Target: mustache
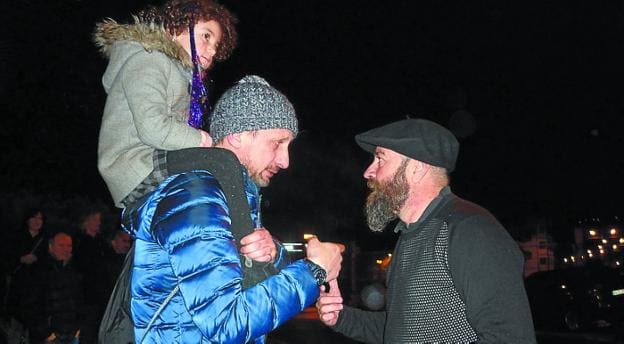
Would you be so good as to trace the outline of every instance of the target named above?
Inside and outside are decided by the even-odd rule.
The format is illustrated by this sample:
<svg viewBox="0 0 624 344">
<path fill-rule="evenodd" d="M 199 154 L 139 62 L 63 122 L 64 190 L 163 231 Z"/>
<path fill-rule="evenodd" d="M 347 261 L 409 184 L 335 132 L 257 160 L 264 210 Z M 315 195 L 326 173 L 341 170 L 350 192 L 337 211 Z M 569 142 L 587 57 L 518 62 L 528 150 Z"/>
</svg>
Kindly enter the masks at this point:
<svg viewBox="0 0 624 344">
<path fill-rule="evenodd" d="M 367 179 L 367 187 L 369 188 L 370 192 L 374 192 L 379 190 L 382 188 L 382 184 L 379 182 L 373 179 L 369 179 L 368 181 Z"/>
</svg>

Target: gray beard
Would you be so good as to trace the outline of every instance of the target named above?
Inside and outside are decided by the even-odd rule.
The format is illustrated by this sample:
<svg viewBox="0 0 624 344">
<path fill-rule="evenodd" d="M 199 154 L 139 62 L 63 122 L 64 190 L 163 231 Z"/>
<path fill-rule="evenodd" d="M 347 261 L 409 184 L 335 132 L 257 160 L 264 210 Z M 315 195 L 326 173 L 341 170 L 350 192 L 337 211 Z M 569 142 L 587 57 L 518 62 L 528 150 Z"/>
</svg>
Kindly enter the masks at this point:
<svg viewBox="0 0 624 344">
<path fill-rule="evenodd" d="M 397 170 L 391 181 L 382 184 L 371 180 L 368 184 L 371 191 L 367 198 L 366 209 L 367 223 L 372 232 L 380 232 L 384 230 L 387 225 L 398 217 L 397 213 L 403 206 L 408 196 L 409 188 L 405 176 L 405 171 L 407 164 L 406 159 Z"/>
</svg>

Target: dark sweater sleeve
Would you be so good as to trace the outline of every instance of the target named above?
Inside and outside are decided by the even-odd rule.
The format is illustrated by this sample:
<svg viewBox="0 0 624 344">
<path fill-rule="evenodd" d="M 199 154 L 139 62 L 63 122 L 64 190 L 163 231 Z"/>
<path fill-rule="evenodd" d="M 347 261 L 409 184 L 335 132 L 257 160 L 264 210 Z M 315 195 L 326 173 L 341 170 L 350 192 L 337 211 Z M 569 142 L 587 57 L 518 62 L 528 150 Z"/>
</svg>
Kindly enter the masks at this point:
<svg viewBox="0 0 624 344">
<path fill-rule="evenodd" d="M 383 334 L 386 315 L 386 311 L 366 311 L 346 306 L 340 313 L 338 320 L 335 326 L 332 327 L 333 330 L 350 338 L 366 343 L 375 344 L 379 344 L 383 343 Z"/>
<path fill-rule="evenodd" d="M 503 227 L 488 213 L 467 217 L 455 226 L 450 240 L 448 257 L 452 278 L 457 289 L 465 303 L 468 321 L 477 333 L 479 343 L 536 343 L 532 319 L 523 281 L 523 269 L 524 259 L 518 246 Z"/>
</svg>

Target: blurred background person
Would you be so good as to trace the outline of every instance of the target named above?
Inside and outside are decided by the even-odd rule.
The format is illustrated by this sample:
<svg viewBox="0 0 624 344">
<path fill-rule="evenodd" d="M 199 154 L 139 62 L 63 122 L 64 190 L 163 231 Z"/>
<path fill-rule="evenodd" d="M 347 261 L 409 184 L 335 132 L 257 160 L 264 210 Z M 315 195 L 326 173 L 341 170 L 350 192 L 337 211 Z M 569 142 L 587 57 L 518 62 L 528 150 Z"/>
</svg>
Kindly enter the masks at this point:
<svg viewBox="0 0 624 344">
<path fill-rule="evenodd" d="M 21 283 L 20 280 L 27 280 L 31 278 L 33 264 L 46 254 L 46 249 L 44 225 L 44 214 L 40 208 L 36 207 L 25 210 L 22 220 L 18 229 L 9 233 L 3 243 L 4 249 L 4 263 L 6 267 L 6 273 L 4 277 L 5 283 L 5 291 L 3 302 L 9 315 L 14 314 L 16 305 L 19 301 L 19 295 L 16 291 L 15 285 Z"/>
<path fill-rule="evenodd" d="M 44 233 L 43 229 L 44 223 L 44 215 L 40 208 L 31 208 L 26 211 L 23 220 L 19 229 L 11 233 L 10 237 L 7 244 L 11 252 L 10 263 L 14 268 L 14 272 L 20 269 L 24 266 L 29 266 L 36 262 L 46 251 L 46 246 L 44 242 Z"/>
<path fill-rule="evenodd" d="M 87 205 L 80 213 L 78 220 L 78 228 L 76 236 L 75 251 L 75 262 L 78 272 L 89 282 L 88 285 L 84 285 L 85 321 L 81 330 L 81 342 L 94 343 L 98 340 L 96 336 L 100 316 L 104 311 L 109 295 L 108 293 L 106 272 L 105 268 L 106 260 L 105 256 L 107 248 L 107 243 L 101 234 L 102 212 L 100 208 L 92 205 Z"/>
<path fill-rule="evenodd" d="M 113 232 L 109 239 L 104 258 L 104 267 L 106 275 L 106 294 L 110 296 L 123 265 L 124 260 L 133 243 L 131 236 L 121 229 L 118 229 L 113 231 Z"/>
<path fill-rule="evenodd" d="M 19 320 L 24 323 L 29 330 L 30 343 L 78 343 L 77 339 L 80 333 L 81 324 L 83 317 L 83 276 L 76 270 L 72 256 L 73 239 L 67 232 L 59 231 L 52 236 L 44 247 L 48 247 L 48 254 L 42 256 L 33 266 L 32 278 L 27 280 L 21 280 L 18 285 L 20 296 L 18 307 L 16 314 Z"/>
</svg>

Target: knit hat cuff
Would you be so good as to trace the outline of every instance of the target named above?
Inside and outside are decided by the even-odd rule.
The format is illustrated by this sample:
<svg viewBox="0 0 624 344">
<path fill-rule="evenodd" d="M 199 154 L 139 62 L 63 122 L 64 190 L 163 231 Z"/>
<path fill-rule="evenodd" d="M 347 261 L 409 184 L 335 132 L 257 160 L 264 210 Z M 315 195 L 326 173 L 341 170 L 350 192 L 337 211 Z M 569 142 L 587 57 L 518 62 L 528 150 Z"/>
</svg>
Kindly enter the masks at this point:
<svg viewBox="0 0 624 344">
<path fill-rule="evenodd" d="M 224 93 L 217 103 L 211 117 L 210 134 L 216 143 L 229 134 L 250 131 L 270 129 L 288 129 L 296 136 L 298 129 L 298 125 L 295 111 L 292 105 L 284 95 L 274 88 L 265 80 L 258 76 L 251 75 L 245 77 Z"/>
</svg>

